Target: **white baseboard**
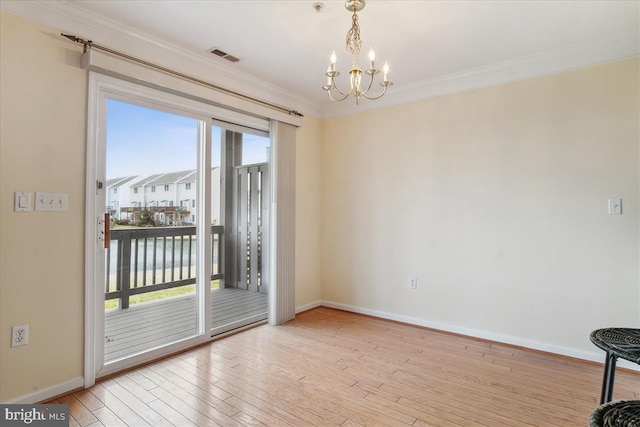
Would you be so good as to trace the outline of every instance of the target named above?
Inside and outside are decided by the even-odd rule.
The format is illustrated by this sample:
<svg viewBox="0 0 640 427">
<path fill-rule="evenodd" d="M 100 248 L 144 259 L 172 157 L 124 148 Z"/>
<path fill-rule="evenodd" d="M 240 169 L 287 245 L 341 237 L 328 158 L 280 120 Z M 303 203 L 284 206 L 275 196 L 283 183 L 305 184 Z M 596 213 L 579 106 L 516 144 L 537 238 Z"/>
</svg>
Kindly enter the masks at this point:
<svg viewBox="0 0 640 427">
<path fill-rule="evenodd" d="M 50 387 L 49 387 L 38 390 L 35 392 L 20 396 L 16 398 L 3 402 L 5 404 L 33 404 L 45 401 L 64 394 L 76 389 L 84 387 L 84 377 L 78 377 Z"/>
<path fill-rule="evenodd" d="M 604 364 L 605 353 L 599 350 L 594 347 L 594 351 L 590 352 L 573 348 L 560 346 L 528 339 L 468 328 L 461 327 L 438 322 L 380 311 L 329 301 L 322 301 L 321 305 L 327 307 L 371 316 L 434 329 L 492 341 L 513 345 L 560 355 Z M 629 361 L 619 359 L 616 366 L 636 371 L 640 371 L 640 366 Z"/>
<path fill-rule="evenodd" d="M 436 322 L 423 319 L 375 310 L 329 301 L 322 300 L 296 307 L 295 312 L 298 313 L 322 306 L 371 316 L 458 334 L 532 349 L 598 363 L 604 363 L 604 353 L 600 351 L 589 352 L 577 349 L 549 344 L 522 338 L 516 337 Z M 10 404 L 31 404 L 44 401 L 69 392 L 75 389 L 84 387 L 84 380 L 81 376 L 74 379 L 15 398 L 1 403 Z M 618 367 L 624 368 L 640 372 L 640 366 L 625 360 L 618 359 Z"/>
<path fill-rule="evenodd" d="M 295 313 L 297 314 L 304 311 L 305 311 L 322 306 L 322 301 L 319 300 L 314 302 L 300 306 L 296 307 L 295 309 Z"/>
</svg>

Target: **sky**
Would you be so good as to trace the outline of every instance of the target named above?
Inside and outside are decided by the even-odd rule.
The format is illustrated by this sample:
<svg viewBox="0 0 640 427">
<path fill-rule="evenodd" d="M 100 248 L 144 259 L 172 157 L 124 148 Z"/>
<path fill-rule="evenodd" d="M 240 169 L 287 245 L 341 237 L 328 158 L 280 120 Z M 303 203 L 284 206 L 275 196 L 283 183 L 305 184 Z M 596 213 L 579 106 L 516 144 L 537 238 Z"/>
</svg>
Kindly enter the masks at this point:
<svg viewBox="0 0 640 427">
<path fill-rule="evenodd" d="M 106 179 L 112 178 L 196 169 L 197 165 L 197 132 L 198 120 L 192 118 L 109 99 L 107 107 L 106 154 Z M 244 134 L 243 163 L 248 164 L 266 161 L 266 151 L 270 139 L 249 134 Z M 212 166 L 220 166 L 220 133 L 216 126 L 212 132 Z"/>
</svg>

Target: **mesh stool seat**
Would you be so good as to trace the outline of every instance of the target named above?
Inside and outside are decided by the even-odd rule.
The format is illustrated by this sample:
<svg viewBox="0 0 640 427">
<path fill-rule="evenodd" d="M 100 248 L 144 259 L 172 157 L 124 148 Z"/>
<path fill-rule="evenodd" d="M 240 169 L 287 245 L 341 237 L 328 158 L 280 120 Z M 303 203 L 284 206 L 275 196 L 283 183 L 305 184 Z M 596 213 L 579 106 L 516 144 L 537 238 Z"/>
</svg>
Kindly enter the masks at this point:
<svg viewBox="0 0 640 427">
<path fill-rule="evenodd" d="M 610 402 L 602 405 L 595 409 L 592 414 L 590 420 L 590 427 L 640 427 L 640 400 L 624 400 L 622 401 Z"/>
<path fill-rule="evenodd" d="M 635 363 L 640 364 L 640 329 L 628 328 L 606 328 L 593 331 L 590 335 L 590 340 L 598 347 L 606 352 L 605 366 L 600 405 L 612 401 L 613 388 L 617 358 L 621 358 Z"/>
</svg>

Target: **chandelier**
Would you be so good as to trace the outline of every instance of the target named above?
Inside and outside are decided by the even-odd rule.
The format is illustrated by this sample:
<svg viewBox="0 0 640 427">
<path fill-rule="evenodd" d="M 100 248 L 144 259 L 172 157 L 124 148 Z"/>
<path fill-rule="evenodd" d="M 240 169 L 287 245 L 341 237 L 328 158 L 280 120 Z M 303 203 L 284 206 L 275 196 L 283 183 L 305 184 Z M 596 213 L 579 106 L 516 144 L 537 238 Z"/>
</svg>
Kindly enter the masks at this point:
<svg viewBox="0 0 640 427">
<path fill-rule="evenodd" d="M 335 80 L 340 74 L 336 69 L 336 56 L 335 51 L 331 54 L 330 64 L 325 74 L 327 81 L 323 88 L 327 93 L 330 99 L 337 102 L 343 101 L 353 93 L 358 106 L 361 97 L 373 100 L 381 98 L 387 91 L 388 86 L 394 84 L 389 81 L 389 65 L 385 62 L 383 69 L 383 79 L 379 84 L 383 90 L 376 95 L 370 95 L 375 76 L 381 72 L 375 68 L 375 54 L 372 48 L 369 53 L 369 67 L 364 72 L 369 78 L 368 84 L 363 89 L 362 81 L 363 73 L 358 63 L 358 56 L 361 47 L 360 30 L 358 23 L 358 19 L 357 12 L 362 10 L 365 5 L 365 0 L 350 0 L 345 2 L 345 8 L 349 11 L 353 12 L 352 19 L 352 25 L 346 36 L 346 50 L 352 54 L 353 58 L 352 68 L 349 71 L 349 90 L 343 91 L 338 88 Z"/>
</svg>

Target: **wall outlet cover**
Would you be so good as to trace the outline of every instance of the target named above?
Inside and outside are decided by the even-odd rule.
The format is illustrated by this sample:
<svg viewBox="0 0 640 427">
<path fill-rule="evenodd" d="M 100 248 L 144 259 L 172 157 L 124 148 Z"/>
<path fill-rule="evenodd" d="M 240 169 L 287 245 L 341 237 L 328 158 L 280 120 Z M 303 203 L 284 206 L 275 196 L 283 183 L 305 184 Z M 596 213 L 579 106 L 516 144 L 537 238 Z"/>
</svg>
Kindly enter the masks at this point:
<svg viewBox="0 0 640 427">
<path fill-rule="evenodd" d="M 13 326 L 11 330 L 11 347 L 16 347 L 26 345 L 28 344 L 28 339 L 29 325 L 21 325 L 19 326 Z"/>
</svg>

